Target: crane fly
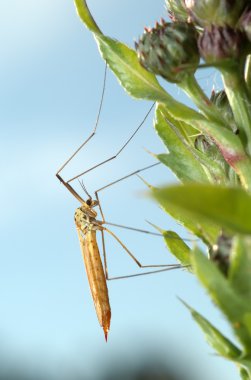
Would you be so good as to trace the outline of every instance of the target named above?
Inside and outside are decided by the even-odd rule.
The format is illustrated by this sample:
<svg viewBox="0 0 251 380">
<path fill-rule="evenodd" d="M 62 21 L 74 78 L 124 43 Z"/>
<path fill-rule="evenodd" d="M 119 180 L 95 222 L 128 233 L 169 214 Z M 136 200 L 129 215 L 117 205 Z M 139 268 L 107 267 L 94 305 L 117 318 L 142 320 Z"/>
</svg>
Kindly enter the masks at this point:
<svg viewBox="0 0 251 380">
<path fill-rule="evenodd" d="M 144 123 L 154 105 L 150 109 L 147 114 L 134 132 L 116 154 L 88 169 L 67 181 L 64 180 L 60 174 L 65 167 L 96 133 L 104 96 L 107 66 L 106 66 L 100 105 L 96 122 L 92 133 L 60 168 L 56 173 L 56 177 L 82 205 L 75 210 L 75 222 L 81 249 L 90 288 L 98 319 L 100 324 L 103 329 L 106 341 L 110 327 L 111 313 L 107 284 L 107 280 L 132 277 L 175 269 L 183 267 L 179 264 L 151 265 L 142 265 L 116 235 L 104 225 L 106 224 L 124 228 L 138 232 L 162 236 L 162 234 L 136 228 L 124 226 L 106 222 L 104 216 L 99 199 L 98 193 L 107 188 L 138 173 L 151 168 L 160 163 L 156 163 L 135 171 L 117 180 L 110 183 L 95 191 L 95 199 L 93 199 L 82 182 L 80 182 L 82 188 L 87 196 L 87 200 L 84 200 L 73 187 L 70 183 L 75 180 L 94 169 L 116 158 L 128 144 Z M 109 278 L 107 269 L 106 254 L 104 240 L 104 232 L 109 233 L 121 246 L 140 268 L 154 268 L 165 267 L 163 269 L 132 275 L 115 277 Z M 97 231 L 101 231 L 104 261 L 104 268 L 100 255 L 96 235 Z M 99 208 L 102 220 L 97 220 L 97 212 L 94 210 L 95 206 Z"/>
</svg>

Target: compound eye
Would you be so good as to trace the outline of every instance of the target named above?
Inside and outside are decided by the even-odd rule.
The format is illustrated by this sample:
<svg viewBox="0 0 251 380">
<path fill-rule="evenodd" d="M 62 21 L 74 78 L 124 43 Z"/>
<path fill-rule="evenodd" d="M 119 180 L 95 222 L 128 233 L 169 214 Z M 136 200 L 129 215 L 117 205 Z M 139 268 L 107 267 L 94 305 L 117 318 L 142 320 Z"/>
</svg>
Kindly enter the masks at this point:
<svg viewBox="0 0 251 380">
<path fill-rule="evenodd" d="M 88 200 L 87 198 L 86 204 L 89 206 L 93 205 L 92 204 L 92 200 L 90 197 Z"/>
</svg>

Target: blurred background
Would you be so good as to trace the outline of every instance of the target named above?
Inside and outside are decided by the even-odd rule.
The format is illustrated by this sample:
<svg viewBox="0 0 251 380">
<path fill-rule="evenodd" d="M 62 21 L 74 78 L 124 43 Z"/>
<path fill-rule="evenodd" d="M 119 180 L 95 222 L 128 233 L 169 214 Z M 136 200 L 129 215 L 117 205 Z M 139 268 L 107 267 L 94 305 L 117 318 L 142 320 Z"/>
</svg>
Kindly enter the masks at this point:
<svg viewBox="0 0 251 380">
<path fill-rule="evenodd" d="M 126 379 L 210 380 L 214 378 L 233 380 L 239 378 L 235 367 L 215 355 L 177 296 L 189 303 L 228 335 L 229 331 L 221 315 L 217 312 L 192 275 L 180 270 L 108 283 L 112 313 L 111 328 L 107 344 L 97 320 L 86 278 L 73 218 L 75 209 L 79 204 L 56 179 L 55 173 L 62 164 L 90 133 L 95 122 L 99 105 L 105 66 L 99 55 L 94 39 L 81 23 L 76 13 L 73 0 L 14 0 L 10 3 L 0 1 L 0 35 L 1 57 L 0 63 L 1 189 L 0 344 L 0 379 L 87 379 L 93 380 Z M 119 85 L 112 73 L 108 73 L 103 111 L 96 136 L 82 152 L 63 170 L 62 176 L 67 179 L 116 153 L 146 115 L 151 103 L 131 100 Z M 171 229 L 189 238 L 189 234 L 164 214 L 150 197 L 143 182 L 135 176 L 101 192 L 100 198 L 106 219 L 110 222 L 149 229 L 148 220 L 163 228 Z M 105 1 L 89 0 L 88 5 L 103 32 L 132 46 L 143 30 L 144 26 L 153 26 L 156 20 L 167 17 L 163 0 L 137 0 Z M 84 183 L 90 193 L 112 181 L 156 161 L 147 151 L 160 154 L 166 150 L 153 130 L 153 112 L 145 124 L 119 158 L 85 176 Z M 174 263 L 161 238 L 120 229 L 111 228 L 143 264 Z M 117 243 L 107 236 L 106 246 L 110 276 L 138 273 L 138 269 Z M 166 167 L 158 167 L 142 173 L 144 179 L 155 186 L 177 181 Z M 198 75 L 203 88 L 211 89 L 213 85 L 217 88 L 220 79 L 209 71 L 201 71 Z M 164 84 L 170 93 L 190 105 L 190 101 L 175 86 Z"/>
</svg>

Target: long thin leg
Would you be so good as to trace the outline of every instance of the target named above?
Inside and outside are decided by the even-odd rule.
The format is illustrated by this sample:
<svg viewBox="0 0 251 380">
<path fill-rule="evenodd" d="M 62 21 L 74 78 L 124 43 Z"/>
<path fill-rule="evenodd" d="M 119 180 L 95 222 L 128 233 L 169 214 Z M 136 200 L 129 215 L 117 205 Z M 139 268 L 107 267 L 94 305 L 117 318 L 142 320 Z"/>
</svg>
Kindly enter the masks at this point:
<svg viewBox="0 0 251 380">
<path fill-rule="evenodd" d="M 144 123 L 147 118 L 151 112 L 155 105 L 155 102 L 150 108 L 149 110 L 142 121 L 130 137 L 126 141 L 116 154 L 101 162 L 84 171 L 68 180 L 67 183 L 69 183 L 74 180 L 75 180 L 80 177 L 93 170 L 96 168 L 101 166 L 110 161 L 111 161 L 119 156 L 119 155 L 125 148 L 133 138 L 135 135 L 139 130 Z M 78 152 L 81 148 L 81 146 L 79 150 L 78 148 Z M 67 164 L 69 161 L 66 163 Z"/>
<path fill-rule="evenodd" d="M 116 158 L 124 149 L 129 143 L 142 126 L 156 103 L 153 104 L 144 118 L 140 124 L 134 132 L 119 150 L 115 155 L 101 162 L 81 173 L 67 181 L 64 180 L 59 174 L 67 165 L 77 154 L 92 138 L 95 134 L 97 129 L 102 108 L 104 97 L 106 81 L 107 71 L 107 65 L 106 63 L 105 68 L 104 80 L 103 82 L 101 98 L 99 109 L 95 125 L 92 132 L 89 136 L 78 148 L 67 160 L 59 169 L 56 174 L 57 177 L 67 188 L 81 203 L 84 202 L 82 198 L 73 188 L 69 183 L 75 179 L 76 179 L 90 171 Z M 86 190 L 87 195 L 89 195 L 87 192 Z"/>
<path fill-rule="evenodd" d="M 95 194 L 113 185 L 128 178 L 141 172 L 154 167 L 161 164 L 161 162 L 157 162 L 157 163 L 152 164 L 137 170 L 132 172 L 125 176 L 120 178 L 119 179 L 107 184 L 107 185 L 104 186 L 95 191 Z"/>
<path fill-rule="evenodd" d="M 95 196 L 98 201 L 98 203 L 100 211 L 102 218 L 104 224 L 105 222 L 105 220 L 104 216 L 100 203 L 98 193 L 103 190 L 117 183 L 126 179 L 143 171 L 151 168 L 156 166 L 160 164 L 160 162 L 159 162 L 152 164 L 145 167 L 137 170 L 121 178 L 110 183 L 109 183 L 101 188 L 100 188 L 94 192 L 95 194 Z"/>
<path fill-rule="evenodd" d="M 169 270 L 174 269 L 183 268 L 183 266 L 179 264 L 173 264 L 167 265 L 169 264 L 159 265 L 145 265 L 141 264 L 116 235 L 110 230 L 103 226 L 102 235 L 102 244 L 103 250 L 105 271 L 107 280 L 111 280 L 127 278 L 139 276 L 147 274 L 151 274 Z M 109 278 L 107 265 L 106 252 L 104 238 L 104 230 L 114 237 L 122 247 L 129 255 L 140 268 L 157 268 L 161 267 L 165 269 L 162 269 L 138 274 L 123 276 Z M 124 226 L 106 222 L 101 205 L 99 199 L 98 193 L 103 190 L 119 182 L 150 168 L 155 167 L 161 163 L 156 163 L 143 168 L 142 168 L 130 173 L 127 175 L 106 185 L 99 189 L 95 191 L 95 195 L 97 200 L 101 215 L 103 224 L 108 224 L 127 229 L 135 231 L 160 236 L 164 235 L 156 233 L 150 231 Z M 189 238 L 185 240 L 191 241 Z"/>
<path fill-rule="evenodd" d="M 105 90 L 107 71 L 107 63 L 105 66 L 105 71 L 102 89 L 102 91 L 100 103 L 97 118 L 92 132 L 89 136 L 77 149 L 67 160 L 59 169 L 56 174 L 57 176 L 64 168 L 76 155 L 91 139 L 95 134 L 97 129 L 101 112 L 103 104 Z"/>
<path fill-rule="evenodd" d="M 155 268 L 166 267 L 182 267 L 181 265 L 177 264 L 168 264 L 158 265 L 152 264 L 154 265 L 144 265 L 139 262 L 136 258 L 122 242 L 113 232 L 105 227 L 102 228 L 106 231 L 117 240 L 117 241 L 128 254 L 140 268 Z"/>
<path fill-rule="evenodd" d="M 82 203 L 85 201 L 82 198 L 73 188 L 69 183 L 74 180 L 96 168 L 103 165 L 108 162 L 116 158 L 122 152 L 142 126 L 156 103 L 153 104 L 146 115 L 142 121 L 130 137 L 126 141 L 116 154 L 90 168 L 67 181 L 64 180 L 59 174 L 77 154 L 92 138 L 95 134 L 97 129 L 102 108 L 103 104 L 105 90 L 107 71 L 107 63 L 105 66 L 105 71 L 102 89 L 101 99 L 97 117 L 92 133 L 89 136 L 78 148 L 66 161 L 58 170 L 56 174 L 57 177 L 72 194 Z M 89 197 L 89 194 L 84 187 L 85 192 Z"/>
<path fill-rule="evenodd" d="M 109 225 L 130 230 L 143 233 L 150 234 L 155 236 L 159 236 L 163 237 L 163 235 L 159 233 L 141 229 L 133 227 L 126 226 L 118 224 L 110 223 L 105 220 L 98 193 L 111 186 L 132 176 L 136 175 L 141 172 L 156 166 L 160 164 L 160 162 L 157 162 L 157 163 L 150 165 L 132 172 L 127 175 L 109 183 L 101 188 L 100 188 L 94 192 L 97 200 L 103 223 Z M 185 241 L 192 242 L 196 241 L 195 239 L 191 239 L 187 238 L 189 239 L 182 239 Z M 180 238 L 171 237 L 174 239 L 178 239 Z"/>
<path fill-rule="evenodd" d="M 137 277 L 146 275 L 159 273 L 162 272 L 170 271 L 170 270 L 186 268 L 187 267 L 182 266 L 178 264 L 175 267 L 175 265 L 172 267 L 156 270 L 147 272 L 134 274 L 130 275 L 119 276 L 113 277 L 111 277 L 105 278 L 110 281 L 111 280 L 117 280 L 129 278 L 133 277 Z"/>
<path fill-rule="evenodd" d="M 104 258 L 104 262 L 106 279 L 109 280 L 113 280 L 122 279 L 141 276 L 143 275 L 147 275 L 151 274 L 158 273 L 170 270 L 177 269 L 185 268 L 185 267 L 179 264 L 167 265 L 169 264 L 163 265 L 144 265 L 139 262 L 135 257 L 121 241 L 113 232 L 106 228 L 103 230 L 101 230 L 102 236 L 102 242 Z M 104 234 L 104 230 L 106 231 L 112 235 L 118 242 L 122 247 L 136 263 L 140 268 L 158 268 L 160 267 L 164 269 L 162 269 L 141 273 L 129 275 L 119 276 L 113 277 L 109 277 L 107 265 L 106 254 L 104 239 Z"/>
<path fill-rule="evenodd" d="M 141 264 L 116 235 L 110 230 L 103 226 L 103 229 L 101 230 L 102 236 L 102 243 L 104 259 L 105 272 L 107 280 L 113 280 L 134 277 L 150 274 L 152 274 L 174 269 L 184 268 L 184 266 L 177 264 L 150 265 L 145 265 Z M 122 276 L 114 277 L 110 278 L 108 274 L 107 262 L 105 245 L 104 236 L 104 230 L 114 237 L 122 247 L 129 255 L 140 268 L 156 268 L 163 267 L 165 268 L 153 271 L 137 274 Z M 143 233 L 150 234 L 157 236 L 163 236 L 162 234 L 136 228 L 106 222 L 101 205 L 99 199 L 98 193 L 103 190 L 119 182 L 150 168 L 155 167 L 161 163 L 156 163 L 143 168 L 142 168 L 130 173 L 129 174 L 110 183 L 95 191 L 95 195 L 97 200 L 101 215 L 103 224 L 112 225 L 118 227 L 127 229 Z M 195 240 L 189 239 L 182 239 L 188 241 L 193 241 Z"/>
<path fill-rule="evenodd" d="M 128 226 L 126 226 L 118 224 L 112 223 L 106 221 L 104 222 L 107 226 L 108 225 L 116 227 L 133 231 L 143 233 L 148 234 L 159 237 L 163 237 L 163 234 L 147 230 L 137 228 Z M 191 242 L 195 242 L 199 240 L 197 239 L 182 238 L 183 241 Z M 169 239 L 180 240 L 180 238 L 179 237 L 171 236 L 170 235 Z"/>
</svg>

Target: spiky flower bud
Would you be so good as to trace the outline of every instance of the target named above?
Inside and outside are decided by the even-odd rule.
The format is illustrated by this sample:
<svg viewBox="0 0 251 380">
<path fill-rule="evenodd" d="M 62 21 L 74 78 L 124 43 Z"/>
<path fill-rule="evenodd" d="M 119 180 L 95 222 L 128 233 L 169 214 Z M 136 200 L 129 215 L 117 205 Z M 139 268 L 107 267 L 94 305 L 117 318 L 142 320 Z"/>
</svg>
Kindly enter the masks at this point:
<svg viewBox="0 0 251 380">
<path fill-rule="evenodd" d="M 238 129 L 234 121 L 234 116 L 230 105 L 225 91 L 221 91 L 215 92 L 213 91 L 210 99 L 216 106 L 220 110 L 221 114 L 226 121 L 228 121 L 229 122 L 225 125 L 230 129 L 236 134 L 238 133 Z"/>
<path fill-rule="evenodd" d="M 239 21 L 239 25 L 240 29 L 244 31 L 249 41 L 251 41 L 251 8 L 248 8 L 243 14 Z"/>
<path fill-rule="evenodd" d="M 210 148 L 211 144 L 211 140 L 210 140 L 205 136 L 201 134 L 198 136 L 197 136 L 194 142 L 194 145 L 196 149 L 203 153 L 206 153 Z"/>
<path fill-rule="evenodd" d="M 212 261 L 214 261 L 219 268 L 223 274 L 227 276 L 230 263 L 231 254 L 232 246 L 232 242 L 233 238 L 223 233 L 220 233 L 222 234 L 218 237 L 217 242 L 212 248 L 209 253 L 210 253 L 210 257 Z"/>
<path fill-rule="evenodd" d="M 212 138 L 206 135 L 198 135 L 195 140 L 194 145 L 197 150 L 204 154 L 207 159 L 205 162 L 208 172 L 211 176 L 212 180 L 216 183 L 221 183 L 227 179 L 227 180 L 231 181 L 230 177 L 230 173 L 231 169 L 229 165 L 225 160 L 221 152 L 218 147 L 215 143 Z M 217 172 L 214 169 L 214 165 L 211 165 L 212 162 L 218 166 Z"/>
<path fill-rule="evenodd" d="M 248 2 L 248 0 L 185 0 L 185 5 L 189 11 L 193 20 L 202 26 L 208 26 L 212 24 L 220 26 L 228 25 L 229 26 L 235 27 L 244 9 Z"/>
<path fill-rule="evenodd" d="M 247 52 L 249 48 L 247 39 L 244 33 L 239 30 L 231 28 L 227 26 L 223 27 L 212 25 L 211 27 L 205 28 L 203 34 L 199 38 L 198 42 L 199 50 L 201 55 L 204 59 L 206 63 L 215 64 L 224 66 L 228 62 L 231 60 L 238 60 L 244 56 Z"/>
<path fill-rule="evenodd" d="M 194 144 L 196 149 L 203 153 L 215 161 L 221 161 L 224 159 L 223 158 L 217 146 L 209 136 L 201 135 L 200 135 L 196 137 Z"/>
<path fill-rule="evenodd" d="M 141 65 L 149 71 L 161 76 L 171 82 L 177 83 L 181 82 L 189 74 L 193 74 L 197 68 L 199 61 L 199 54 L 197 44 L 197 33 L 195 29 L 191 24 L 179 22 L 173 23 L 167 23 L 163 21 L 161 25 L 157 23 L 154 29 L 146 29 L 143 35 L 135 45 Z"/>
<path fill-rule="evenodd" d="M 174 22 L 178 21 L 181 22 L 187 22 L 189 17 L 187 9 L 184 3 L 184 0 L 166 0 L 166 7 L 168 11 L 170 19 Z"/>
<path fill-rule="evenodd" d="M 221 109 L 221 112 L 231 112 L 231 117 L 233 117 L 231 108 L 225 91 L 223 90 L 216 92 L 213 90 L 211 94 L 210 100 L 219 108 Z"/>
</svg>

